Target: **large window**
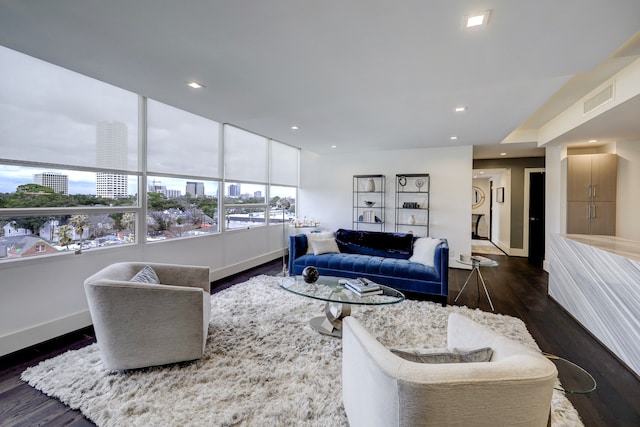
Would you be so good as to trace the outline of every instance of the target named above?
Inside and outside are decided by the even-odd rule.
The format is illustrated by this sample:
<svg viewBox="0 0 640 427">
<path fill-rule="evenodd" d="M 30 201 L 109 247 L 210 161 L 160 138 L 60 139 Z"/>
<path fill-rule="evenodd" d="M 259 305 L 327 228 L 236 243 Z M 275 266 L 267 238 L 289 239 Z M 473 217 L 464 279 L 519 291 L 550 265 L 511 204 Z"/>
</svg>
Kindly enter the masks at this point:
<svg viewBox="0 0 640 427">
<path fill-rule="evenodd" d="M 0 48 L 0 125 L 0 259 L 50 254 L 71 249 L 79 250 L 111 244 L 125 244 L 134 241 L 136 216 L 139 211 L 138 192 L 138 95 L 5 48 Z"/>
<path fill-rule="evenodd" d="M 147 100 L 147 168 L 149 172 L 147 179 L 147 240 L 152 241 L 170 238 L 198 236 L 220 231 L 218 207 L 220 188 L 220 162 L 219 124 L 214 121 L 167 105 L 153 100 Z"/>
<path fill-rule="evenodd" d="M 0 46 L 0 178 L 0 261 L 30 256 L 78 252 L 91 249 L 165 240 L 170 238 L 200 236 L 223 231 L 277 224 L 295 219 L 298 178 L 298 149 L 230 125 L 222 126 L 214 121 L 144 97 Z M 138 133 L 140 117 L 147 132 Z M 286 200 L 287 208 L 283 210 L 279 200 Z"/>
</svg>

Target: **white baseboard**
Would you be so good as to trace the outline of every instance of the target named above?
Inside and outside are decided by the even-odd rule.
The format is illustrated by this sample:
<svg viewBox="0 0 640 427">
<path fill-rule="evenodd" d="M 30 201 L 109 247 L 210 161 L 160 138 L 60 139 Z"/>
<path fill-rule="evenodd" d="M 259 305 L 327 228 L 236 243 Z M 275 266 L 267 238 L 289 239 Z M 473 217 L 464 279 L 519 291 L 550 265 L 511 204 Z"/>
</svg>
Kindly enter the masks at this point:
<svg viewBox="0 0 640 427">
<path fill-rule="evenodd" d="M 215 281 L 244 271 L 249 269 L 274 260 L 278 258 L 282 258 L 282 250 L 280 249 L 260 256 L 231 265 L 226 266 L 219 269 L 210 271 L 210 281 Z"/>
<path fill-rule="evenodd" d="M 88 310 L 84 310 L 79 312 L 25 329 L 0 337 L 0 356 L 8 354 L 77 330 L 92 325 L 92 320 Z"/>
<path fill-rule="evenodd" d="M 0 337 L 0 357 L 14 352 L 46 341 L 51 339 L 83 328 L 92 325 L 91 315 L 87 309 L 79 312 L 25 329 L 5 335 Z M 282 250 L 278 250 L 267 254 L 210 272 L 210 280 L 213 281 L 235 274 L 282 257 Z"/>
</svg>

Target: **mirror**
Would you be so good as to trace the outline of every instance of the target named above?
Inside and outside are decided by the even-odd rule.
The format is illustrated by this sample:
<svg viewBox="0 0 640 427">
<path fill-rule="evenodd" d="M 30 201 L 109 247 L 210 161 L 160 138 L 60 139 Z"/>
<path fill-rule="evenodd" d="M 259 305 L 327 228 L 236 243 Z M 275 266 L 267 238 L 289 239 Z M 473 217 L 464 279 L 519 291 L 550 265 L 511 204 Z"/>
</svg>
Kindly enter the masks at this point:
<svg viewBox="0 0 640 427">
<path fill-rule="evenodd" d="M 474 186 L 472 189 L 472 208 L 476 208 L 480 207 L 483 203 L 485 199 L 485 195 L 482 189 L 478 187 Z"/>
</svg>

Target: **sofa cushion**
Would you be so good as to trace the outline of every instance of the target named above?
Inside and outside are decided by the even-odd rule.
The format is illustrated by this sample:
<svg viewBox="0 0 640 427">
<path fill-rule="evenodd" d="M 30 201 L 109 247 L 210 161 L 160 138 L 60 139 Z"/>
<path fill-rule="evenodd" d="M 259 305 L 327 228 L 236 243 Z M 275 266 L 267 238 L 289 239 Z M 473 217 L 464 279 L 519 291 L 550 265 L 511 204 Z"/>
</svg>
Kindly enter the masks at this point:
<svg viewBox="0 0 640 427">
<path fill-rule="evenodd" d="M 408 259 L 412 262 L 420 263 L 426 266 L 433 267 L 435 264 L 435 254 L 436 248 L 441 242 L 441 240 L 427 237 L 417 238 L 414 243 L 412 256 Z"/>
<path fill-rule="evenodd" d="M 411 256 L 414 237 L 412 234 L 404 233 L 378 232 L 368 231 L 339 229 L 336 233 L 336 241 L 341 252 L 356 254 L 405 259 L 407 259 Z"/>
</svg>

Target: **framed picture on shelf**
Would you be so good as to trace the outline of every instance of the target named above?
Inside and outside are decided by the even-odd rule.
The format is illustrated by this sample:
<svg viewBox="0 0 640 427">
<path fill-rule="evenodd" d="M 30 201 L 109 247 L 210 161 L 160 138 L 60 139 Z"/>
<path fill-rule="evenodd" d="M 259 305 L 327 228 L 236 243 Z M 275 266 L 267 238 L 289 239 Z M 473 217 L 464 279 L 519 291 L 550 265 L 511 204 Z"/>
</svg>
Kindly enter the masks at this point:
<svg viewBox="0 0 640 427">
<path fill-rule="evenodd" d="M 497 187 L 496 196 L 496 201 L 499 203 L 504 203 L 504 187 Z"/>
</svg>

